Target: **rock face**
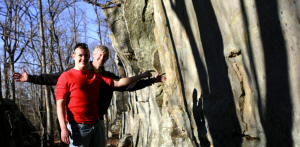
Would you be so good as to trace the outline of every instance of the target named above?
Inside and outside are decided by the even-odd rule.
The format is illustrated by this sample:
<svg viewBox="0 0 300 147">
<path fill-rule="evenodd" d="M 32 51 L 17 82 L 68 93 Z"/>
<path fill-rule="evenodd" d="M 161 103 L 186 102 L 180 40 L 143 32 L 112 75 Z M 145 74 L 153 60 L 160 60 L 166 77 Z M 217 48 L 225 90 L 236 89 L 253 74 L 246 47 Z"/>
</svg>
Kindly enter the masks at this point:
<svg viewBox="0 0 300 147">
<path fill-rule="evenodd" d="M 300 63 L 300 0 L 292 0 L 288 1 L 280 0 L 249 0 L 245 1 L 233 0 L 175 0 L 171 1 L 149 0 L 142 1 L 134 0 L 121 1 L 119 7 L 108 8 L 103 10 L 107 23 L 111 29 L 111 38 L 118 62 L 118 69 L 121 76 L 134 76 L 147 69 L 153 69 L 160 73 L 165 72 L 168 81 L 134 92 L 126 93 L 126 99 L 117 101 L 121 106 L 113 108 L 121 109 L 122 115 L 120 138 L 126 134 L 132 134 L 134 146 L 147 147 L 168 146 L 295 146 L 300 145 L 300 115 Z"/>
</svg>

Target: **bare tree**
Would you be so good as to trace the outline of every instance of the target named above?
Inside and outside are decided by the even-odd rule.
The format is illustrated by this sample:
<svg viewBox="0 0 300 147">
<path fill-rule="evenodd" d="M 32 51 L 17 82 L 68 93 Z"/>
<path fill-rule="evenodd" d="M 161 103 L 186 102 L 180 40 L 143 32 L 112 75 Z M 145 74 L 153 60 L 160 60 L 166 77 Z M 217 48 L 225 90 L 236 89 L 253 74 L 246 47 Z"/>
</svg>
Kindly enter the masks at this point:
<svg viewBox="0 0 300 147">
<path fill-rule="evenodd" d="M 84 22 L 83 26 L 84 36 L 84 42 L 88 42 L 87 32 L 87 28 L 88 22 L 87 24 L 87 19 L 85 16 L 83 19 L 83 24 Z"/>
<path fill-rule="evenodd" d="M 4 44 L 3 50 L 4 56 L 3 62 L 4 66 L 4 96 L 5 98 L 9 98 L 10 97 L 9 88 L 9 78 L 8 73 L 9 67 L 7 54 L 6 53 L 8 49 L 9 51 L 9 42 L 11 34 L 12 22 L 12 18 L 13 14 L 12 11 L 13 7 L 13 3 L 9 1 L 7 1 L 6 3 L 5 1 L 6 10 L 7 10 L 5 14 L 4 13 L 5 19 L 4 25 L 1 21 L 1 27 L 3 32 L 2 35 L 1 39 L 3 40 Z"/>
<path fill-rule="evenodd" d="M 103 9 L 115 7 L 117 6 L 118 8 L 120 5 L 120 3 L 119 2 L 109 1 L 105 1 L 105 4 L 98 3 L 97 0 L 95 1 L 87 0 L 83 0 L 86 2 L 90 4 L 92 4 L 96 6 L 101 7 Z"/>
<path fill-rule="evenodd" d="M 2 91 L 2 82 L 1 69 L 1 65 L 0 67 L 0 104 L 4 103 L 3 102 Z"/>
<path fill-rule="evenodd" d="M 0 36 L 3 42 L 3 56 L 0 63 L 5 66 L 0 67 L 3 71 L 3 75 L 0 71 L 0 76 L 4 77 L 0 81 L 4 83 L 0 88 L 3 88 L 3 97 L 10 98 L 17 102 L 23 111 L 28 111 L 27 117 L 32 119 L 32 123 L 38 128 L 41 133 L 42 140 L 46 140 L 50 143 L 53 143 L 53 120 L 52 107 L 55 102 L 52 101 L 50 90 L 48 87 L 24 83 L 17 84 L 10 78 L 10 74 L 21 67 L 27 70 L 29 74 L 51 73 L 64 70 L 71 62 L 72 47 L 84 37 L 84 41 L 88 43 L 87 31 L 89 31 L 86 14 L 78 15 L 81 10 L 76 4 L 77 0 L 49 0 L 41 2 L 41 0 L 1 0 L 0 15 L 3 19 L 0 20 Z M 100 39 L 97 44 L 105 44 L 105 34 L 102 26 L 100 30 L 101 20 L 101 16 L 97 13 L 97 22 L 99 27 L 97 32 Z M 94 6 L 96 12 L 100 13 L 99 6 Z M 0 102 L 2 98 L 2 91 L 0 91 Z M 45 141 L 43 141 L 41 146 L 46 146 Z M 52 86 L 52 95 L 54 98 L 54 91 Z M 23 108 L 23 107 L 31 106 L 31 108 Z M 42 4 L 45 5 L 43 10 Z"/>
<path fill-rule="evenodd" d="M 60 6 L 62 3 L 62 1 L 60 0 L 58 2 L 53 0 L 48 0 L 48 6 L 49 20 L 50 30 L 49 30 L 51 38 L 52 41 L 56 43 L 54 43 L 52 45 L 52 42 L 50 47 L 53 47 L 54 45 L 55 44 L 56 48 L 56 52 L 58 57 L 55 59 L 57 59 L 59 63 L 58 62 L 59 71 L 63 71 L 63 66 L 62 59 L 61 55 L 60 46 L 59 38 L 56 32 L 55 23 L 56 22 L 55 17 L 58 18 L 59 14 L 66 8 L 71 4 L 66 3 L 61 9 Z M 54 4 L 56 4 L 56 7 L 54 7 Z M 53 57 L 52 57 L 53 59 L 55 58 Z M 54 62 L 53 62 L 54 64 L 56 63 Z"/>
<path fill-rule="evenodd" d="M 39 19 L 40 37 L 41 37 L 40 41 L 41 53 L 42 73 L 45 74 L 46 74 L 46 65 L 45 44 L 44 46 L 45 39 L 44 35 L 43 18 L 43 10 L 41 0 L 38 0 Z M 51 102 L 50 95 L 49 86 L 45 86 L 45 94 L 47 118 L 47 139 L 49 142 L 51 147 L 52 145 L 53 147 L 53 134 L 52 119 Z"/>
<path fill-rule="evenodd" d="M 23 31 L 21 26 L 22 22 L 22 19 L 27 12 L 28 10 L 28 6 L 29 1 L 20 1 L 8 0 L 10 1 L 5 1 L 5 5 L 7 10 L 7 13 L 3 16 L 5 16 L 5 20 L 4 24 L 0 23 L 3 33 L 1 39 L 3 40 L 4 44 L 4 65 L 5 67 L 4 72 L 5 80 L 4 78 L 5 84 L 5 97 L 8 98 L 10 97 L 14 102 L 15 100 L 15 82 L 12 80 L 10 80 L 8 70 L 10 70 L 11 74 L 14 72 L 14 63 L 18 61 L 28 43 L 29 43 L 28 39 L 24 38 L 24 34 L 22 33 Z M 15 3 L 19 3 L 19 5 L 15 5 Z M 6 52 L 8 54 L 8 58 L 6 54 Z"/>
<path fill-rule="evenodd" d="M 102 45 L 102 41 L 101 30 L 101 26 L 100 19 L 98 15 L 99 15 L 98 12 L 96 3 L 97 3 L 97 0 L 95 0 L 95 3 L 93 4 L 94 6 L 94 10 L 96 15 L 98 27 L 97 32 L 99 38 L 99 42 L 101 46 Z"/>
<path fill-rule="evenodd" d="M 73 0 L 74 4 L 73 2 L 73 14 L 74 12 L 73 16 L 70 11 L 70 9 L 68 9 L 69 11 L 70 17 L 71 15 L 72 22 L 72 26 L 73 38 L 72 39 L 75 44 L 77 43 L 77 33 L 76 18 L 76 8 L 75 1 L 77 0 Z"/>
</svg>

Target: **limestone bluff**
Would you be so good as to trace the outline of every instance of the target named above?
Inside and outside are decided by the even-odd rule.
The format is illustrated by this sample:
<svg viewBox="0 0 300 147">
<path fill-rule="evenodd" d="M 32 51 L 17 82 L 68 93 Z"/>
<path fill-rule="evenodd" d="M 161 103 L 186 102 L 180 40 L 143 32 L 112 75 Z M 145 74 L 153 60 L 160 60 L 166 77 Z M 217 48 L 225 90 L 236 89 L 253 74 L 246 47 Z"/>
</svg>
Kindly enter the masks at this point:
<svg viewBox="0 0 300 147">
<path fill-rule="evenodd" d="M 115 50 L 119 72 L 121 76 L 133 76 L 146 69 L 154 69 L 159 72 L 166 72 L 167 81 L 163 84 L 158 84 L 135 92 L 123 93 L 129 97 L 124 99 L 117 96 L 112 103 L 110 114 L 116 119 L 115 115 L 118 111 L 121 118 L 120 138 L 131 133 L 134 146 L 148 147 L 167 146 L 295 146 L 300 144 L 299 127 L 300 67 L 300 55 L 299 51 L 300 45 L 300 1 L 266 1 L 252 0 L 246 1 L 232 0 L 228 1 L 216 0 L 209 1 L 199 0 L 178 0 L 170 1 L 148 0 L 144 1 L 130 0 L 124 1 L 116 1 L 118 5 L 112 8 L 103 9 L 107 23 L 112 32 L 110 36 Z"/>
</svg>

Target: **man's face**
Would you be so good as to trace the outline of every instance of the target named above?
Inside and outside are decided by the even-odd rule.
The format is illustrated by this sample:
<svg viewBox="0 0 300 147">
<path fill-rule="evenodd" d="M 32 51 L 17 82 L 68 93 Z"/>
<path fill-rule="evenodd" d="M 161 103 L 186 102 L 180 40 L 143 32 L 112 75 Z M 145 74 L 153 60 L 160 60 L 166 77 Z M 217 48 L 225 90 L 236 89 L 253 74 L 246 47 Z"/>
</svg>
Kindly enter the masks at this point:
<svg viewBox="0 0 300 147">
<path fill-rule="evenodd" d="M 103 66 L 104 64 L 108 59 L 108 54 L 106 52 L 102 51 L 98 51 L 97 53 L 93 54 L 93 61 L 96 61 L 98 64 Z"/>
<path fill-rule="evenodd" d="M 79 70 L 85 69 L 88 63 L 89 59 L 89 52 L 84 49 L 78 48 L 75 50 L 75 54 L 72 55 L 73 60 L 74 58 L 75 64 L 75 68 Z"/>
</svg>

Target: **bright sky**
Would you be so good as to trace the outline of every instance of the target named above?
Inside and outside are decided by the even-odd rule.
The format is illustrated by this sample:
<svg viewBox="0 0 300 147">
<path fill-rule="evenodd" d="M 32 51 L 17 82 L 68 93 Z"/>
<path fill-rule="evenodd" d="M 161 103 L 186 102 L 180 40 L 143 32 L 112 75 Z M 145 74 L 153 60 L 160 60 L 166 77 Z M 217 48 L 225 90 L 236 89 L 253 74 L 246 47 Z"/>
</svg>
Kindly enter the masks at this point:
<svg viewBox="0 0 300 147">
<path fill-rule="evenodd" d="M 91 4 L 89 4 L 85 2 L 77 2 L 77 5 L 81 5 L 80 6 L 84 12 L 85 10 L 87 14 L 87 21 L 92 21 L 95 23 L 90 23 L 88 24 L 88 28 L 87 33 L 88 31 L 89 42 L 95 41 L 93 40 L 99 41 L 99 38 L 97 34 L 97 30 L 98 26 L 95 20 L 96 20 L 96 15 L 94 10 L 94 6 Z M 103 20 L 104 20 L 104 16 L 102 12 L 102 9 L 99 7 L 97 7 L 98 11 L 99 16 L 100 14 L 100 19 Z M 103 30 L 106 28 L 101 28 L 101 30 Z M 76 14 L 78 12 L 77 10 Z"/>
<path fill-rule="evenodd" d="M 78 16 L 80 16 L 82 12 L 84 12 L 85 10 L 86 16 L 86 21 L 88 22 L 87 31 L 87 35 L 88 41 L 85 43 L 89 44 L 93 42 L 98 42 L 99 40 L 99 38 L 97 34 L 97 30 L 98 26 L 96 22 L 96 17 L 94 9 L 94 6 L 85 2 L 76 2 L 76 6 L 80 8 L 82 10 L 76 10 L 77 17 Z M 0 39 L 0 63 L 2 62 L 4 56 L 3 51 L 3 44 L 4 46 L 2 39 Z M 98 8 L 98 12 L 101 20 L 104 20 L 104 15 L 102 14 L 102 10 L 100 7 L 96 7 Z M 4 17 L 0 15 L 0 21 L 4 21 Z M 44 8 L 47 2 L 43 1 L 44 6 Z M 65 9 L 65 13 L 69 14 L 70 13 L 66 10 Z M 102 32 L 103 31 L 107 28 L 101 28 Z M 110 34 L 110 32 L 108 29 L 108 34 Z M 83 24 L 84 23 L 80 24 L 83 25 Z M 82 40 L 84 40 L 83 37 Z M 0 5 L 1 7 L 1 3 Z M 77 21 L 79 21 L 78 19 Z M 110 40 L 109 41 L 110 43 Z"/>
<path fill-rule="evenodd" d="M 79 7 L 80 10 L 76 9 L 76 14 L 77 16 L 81 16 L 82 13 L 86 13 L 86 17 L 85 18 L 88 23 L 87 24 L 87 37 L 88 39 L 86 43 L 90 45 L 91 43 L 96 42 L 98 45 L 99 43 L 99 38 L 97 34 L 98 25 L 97 25 L 95 12 L 94 10 L 94 6 L 85 2 L 76 2 L 76 6 Z M 4 46 L 2 39 L 0 39 L 0 66 L 4 67 L 3 66 L 1 63 L 3 63 L 3 56 L 4 58 L 3 49 L 3 44 Z M 98 8 L 98 12 L 102 21 L 104 20 L 104 17 L 102 13 L 102 9 L 100 7 L 96 7 Z M 0 21 L 4 21 L 4 17 L 0 15 Z M 46 1 L 43 1 L 43 7 L 45 7 L 47 3 Z M 67 9 L 66 9 L 64 13 L 66 13 L 68 16 L 69 14 L 69 13 Z M 81 18 L 81 24 L 82 26 L 83 24 L 83 18 Z M 101 28 L 102 32 L 103 31 L 107 28 Z M 64 16 L 61 13 L 60 17 Z M 80 21 L 79 19 L 76 19 L 76 21 Z M 110 34 L 110 32 L 108 29 L 108 34 Z M 89 46 L 89 48 L 94 48 L 91 46 Z M 69 9 L 72 11 L 73 8 Z M 0 4 L 0 8 L 1 6 L 3 4 Z M 82 38 L 81 38 L 81 40 L 85 40 Z M 69 18 L 65 18 L 63 19 L 67 19 Z M 109 42 L 111 42 L 109 38 Z M 84 41 L 80 41 L 82 42 Z"/>
</svg>

